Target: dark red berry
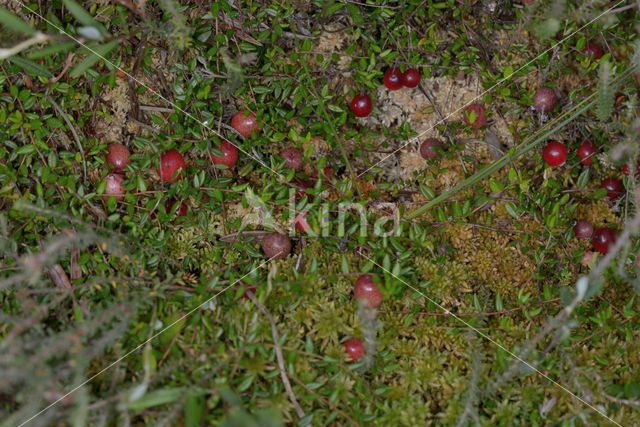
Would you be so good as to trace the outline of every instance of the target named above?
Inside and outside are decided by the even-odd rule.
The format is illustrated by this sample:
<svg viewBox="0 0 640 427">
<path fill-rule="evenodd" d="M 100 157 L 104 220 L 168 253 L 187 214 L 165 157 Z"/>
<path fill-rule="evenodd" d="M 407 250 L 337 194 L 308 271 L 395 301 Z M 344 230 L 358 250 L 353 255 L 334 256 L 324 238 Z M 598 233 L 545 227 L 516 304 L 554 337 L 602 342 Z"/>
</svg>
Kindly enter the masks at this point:
<svg viewBox="0 0 640 427">
<path fill-rule="evenodd" d="M 355 95 L 350 104 L 351 111 L 353 112 L 355 116 L 360 117 L 365 117 L 369 115 L 372 109 L 372 105 L 370 97 L 366 94 L 359 94 Z"/>
<path fill-rule="evenodd" d="M 300 170 L 303 165 L 303 155 L 301 151 L 295 148 L 291 147 L 285 149 L 281 151 L 281 155 L 285 160 L 285 167 L 296 170 Z"/>
<path fill-rule="evenodd" d="M 421 144 L 419 149 L 421 156 L 425 159 L 432 159 L 438 157 L 439 153 L 436 149 L 438 147 L 443 147 L 444 143 L 440 140 L 435 138 L 428 138 Z"/>
<path fill-rule="evenodd" d="M 129 158 L 130 154 L 129 150 L 122 144 L 118 143 L 113 143 L 108 148 L 108 152 L 106 157 L 106 161 L 114 171 L 119 172 L 125 169 L 125 168 L 130 162 Z"/>
<path fill-rule="evenodd" d="M 561 166 L 566 162 L 567 154 L 567 149 L 565 145 L 557 141 L 551 141 L 543 148 L 543 158 L 546 163 L 550 166 L 554 167 Z"/>
<path fill-rule="evenodd" d="M 231 126 L 241 135 L 245 138 L 249 138 L 255 130 L 257 133 L 259 129 L 259 124 L 256 117 L 255 113 L 248 111 L 240 111 L 233 116 L 231 122 Z"/>
<path fill-rule="evenodd" d="M 329 166 L 325 166 L 322 171 L 324 175 L 327 180 L 332 180 L 335 175 L 335 172 L 333 168 Z"/>
<path fill-rule="evenodd" d="M 620 198 L 624 193 L 624 188 L 623 184 L 620 180 L 616 178 L 611 177 L 603 180 L 601 184 L 601 188 L 605 188 L 607 191 L 607 196 L 610 200 L 614 200 Z"/>
<path fill-rule="evenodd" d="M 463 115 L 463 119 L 466 124 L 474 129 L 479 129 L 483 127 L 487 124 L 487 120 L 485 108 L 482 104 L 473 103 L 466 107 Z"/>
<path fill-rule="evenodd" d="M 388 89 L 393 91 L 400 89 L 403 85 L 403 75 L 401 71 L 397 67 L 393 67 L 386 70 L 384 74 L 384 84 Z"/>
<path fill-rule="evenodd" d="M 576 237 L 582 239 L 588 239 L 592 237 L 593 231 L 593 226 L 589 221 L 581 220 L 576 222 L 573 229 Z"/>
<path fill-rule="evenodd" d="M 107 196 L 111 196 L 115 197 L 119 199 L 124 195 L 125 191 L 124 185 L 122 184 L 124 180 L 121 176 L 115 173 L 111 173 L 104 179 L 106 180 L 105 195 Z"/>
<path fill-rule="evenodd" d="M 533 105 L 536 110 L 544 113 L 549 112 L 553 110 L 557 104 L 558 98 L 555 91 L 552 89 L 544 87 L 540 87 L 536 92 L 533 98 Z"/>
<path fill-rule="evenodd" d="M 356 300 L 362 303 L 367 307 L 374 308 L 379 306 L 383 299 L 383 295 L 377 284 L 376 284 L 372 275 L 368 274 L 362 274 L 357 280 L 355 286 L 355 291 L 354 291 Z"/>
<path fill-rule="evenodd" d="M 291 250 L 292 246 L 291 240 L 287 235 L 275 232 L 269 234 L 263 239 L 262 243 L 262 247 L 263 251 L 268 258 L 272 259 L 279 259 L 286 258 L 289 254 Z"/>
<path fill-rule="evenodd" d="M 251 298 L 249 294 L 250 292 L 254 297 L 256 294 L 257 287 L 255 286 L 248 286 L 250 287 L 246 287 L 244 292 L 242 296 L 242 299 L 246 300 L 250 300 Z"/>
<path fill-rule="evenodd" d="M 604 254 L 608 253 L 610 246 L 615 242 L 616 238 L 615 231 L 610 228 L 602 227 L 594 230 L 592 237 L 592 243 L 594 250 L 598 251 L 599 253 Z"/>
<path fill-rule="evenodd" d="M 356 361 L 363 357 L 365 353 L 365 349 L 362 340 L 355 338 L 351 338 L 344 342 L 344 348 L 345 352 L 351 361 L 355 362 Z"/>
<path fill-rule="evenodd" d="M 621 169 L 622 173 L 626 176 L 629 175 L 630 171 L 629 163 L 624 163 L 626 164 L 623 164 Z M 637 175 L 640 173 L 640 159 L 638 159 L 637 163 L 636 161 L 636 166 L 634 174 Z"/>
<path fill-rule="evenodd" d="M 182 201 L 178 201 L 174 199 L 170 199 L 167 203 L 166 206 L 166 210 L 169 214 L 171 211 L 175 206 L 175 205 L 179 203 L 179 204 L 176 210 L 175 217 L 180 217 L 185 216 L 188 212 L 188 207 L 186 203 Z"/>
<path fill-rule="evenodd" d="M 227 166 L 230 170 L 235 165 L 238 159 L 238 148 L 234 145 L 228 141 L 222 140 L 217 148 L 222 154 L 218 156 L 211 154 L 211 161 L 215 164 L 221 164 Z"/>
<path fill-rule="evenodd" d="M 581 164 L 588 166 L 592 164 L 592 158 L 596 152 L 596 145 L 587 139 L 585 139 L 578 149 L 577 154 L 581 159 Z"/>
<path fill-rule="evenodd" d="M 599 60 L 604 54 L 603 49 L 597 43 L 593 42 L 588 42 L 581 52 L 583 55 L 591 57 L 594 60 Z"/>
<path fill-rule="evenodd" d="M 405 87 L 409 88 L 413 88 L 417 87 L 421 79 L 421 75 L 419 71 L 413 68 L 409 68 L 404 72 L 402 80 Z"/>
<path fill-rule="evenodd" d="M 296 229 L 300 232 L 303 233 L 307 233 L 310 229 L 311 231 L 311 227 L 307 220 L 307 212 L 305 211 L 300 213 L 296 216 L 294 221 Z"/>
<path fill-rule="evenodd" d="M 169 183 L 175 182 L 181 178 L 182 172 L 186 167 L 186 163 L 183 157 L 177 149 L 171 149 L 161 154 L 160 159 L 160 166 L 158 170 L 158 173 L 162 181 Z"/>
</svg>

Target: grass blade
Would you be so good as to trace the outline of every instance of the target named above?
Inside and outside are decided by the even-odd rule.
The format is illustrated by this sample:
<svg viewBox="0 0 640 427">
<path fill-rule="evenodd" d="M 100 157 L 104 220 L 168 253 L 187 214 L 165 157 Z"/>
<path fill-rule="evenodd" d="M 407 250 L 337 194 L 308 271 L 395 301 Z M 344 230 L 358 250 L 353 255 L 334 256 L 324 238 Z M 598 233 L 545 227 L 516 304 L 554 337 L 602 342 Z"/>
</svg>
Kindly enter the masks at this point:
<svg viewBox="0 0 640 427">
<path fill-rule="evenodd" d="M 83 74 L 118 45 L 118 40 L 114 40 L 110 42 L 102 45 L 100 45 L 92 48 L 93 52 L 90 51 L 90 55 L 80 63 L 74 67 L 70 73 L 70 77 L 76 78 Z"/>
<path fill-rule="evenodd" d="M 27 54 L 27 57 L 31 59 L 39 59 L 51 56 L 57 53 L 68 51 L 77 45 L 77 43 L 73 41 L 64 42 L 53 44 L 44 48 L 33 51 Z"/>
<path fill-rule="evenodd" d="M 0 6 L 0 24 L 12 31 L 28 35 L 32 35 L 36 33 L 35 29 L 18 17 L 6 9 Z"/>
</svg>

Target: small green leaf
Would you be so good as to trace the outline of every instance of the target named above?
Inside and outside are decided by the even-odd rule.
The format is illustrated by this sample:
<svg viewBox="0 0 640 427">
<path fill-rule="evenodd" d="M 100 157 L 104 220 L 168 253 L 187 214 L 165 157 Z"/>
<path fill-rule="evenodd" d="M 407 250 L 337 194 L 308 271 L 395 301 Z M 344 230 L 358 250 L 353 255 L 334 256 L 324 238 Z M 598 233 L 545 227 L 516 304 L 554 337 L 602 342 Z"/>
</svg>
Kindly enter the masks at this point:
<svg viewBox="0 0 640 427">
<path fill-rule="evenodd" d="M 585 188 L 587 185 L 589 181 L 590 175 L 590 170 L 591 169 L 587 168 L 583 171 L 582 171 L 577 180 L 576 184 L 578 188 Z"/>
<path fill-rule="evenodd" d="M 18 56 L 13 56 L 7 59 L 29 73 L 34 75 L 43 77 L 52 78 L 53 74 L 48 70 L 39 64 L 28 59 Z"/>
<path fill-rule="evenodd" d="M 166 388 L 153 391 L 146 394 L 141 398 L 129 403 L 128 408 L 133 411 L 140 411 L 149 408 L 175 402 L 181 397 L 184 392 L 184 388 Z"/>
</svg>

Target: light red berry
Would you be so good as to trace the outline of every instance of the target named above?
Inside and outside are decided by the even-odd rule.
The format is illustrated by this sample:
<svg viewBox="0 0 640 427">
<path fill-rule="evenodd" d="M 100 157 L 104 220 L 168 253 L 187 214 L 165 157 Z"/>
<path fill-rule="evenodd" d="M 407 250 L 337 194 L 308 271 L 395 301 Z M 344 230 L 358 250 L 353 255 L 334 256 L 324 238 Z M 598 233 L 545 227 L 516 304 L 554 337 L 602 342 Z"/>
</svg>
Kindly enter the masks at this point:
<svg viewBox="0 0 640 427">
<path fill-rule="evenodd" d="M 115 172 L 119 172 L 125 169 L 130 162 L 130 153 L 126 146 L 122 144 L 118 143 L 114 143 L 109 146 L 107 155 L 106 160 L 108 164 Z"/>
<path fill-rule="evenodd" d="M 158 173 L 162 181 L 169 183 L 173 183 L 180 179 L 182 175 L 182 171 L 186 168 L 186 163 L 181 153 L 175 149 L 171 149 L 161 154 L 160 159 L 160 166 L 158 170 Z"/>
<path fill-rule="evenodd" d="M 366 352 L 362 340 L 355 338 L 350 338 L 343 343 L 345 352 L 350 360 L 354 362 L 357 361 L 364 356 Z"/>
<path fill-rule="evenodd" d="M 125 189 L 123 183 L 124 179 L 119 175 L 115 173 L 111 173 L 104 179 L 106 180 L 105 195 L 108 196 L 112 196 L 118 198 L 122 198 L 125 192 Z"/>
<path fill-rule="evenodd" d="M 230 170 L 236 164 L 239 156 L 237 147 L 228 141 L 222 140 L 217 148 L 222 154 L 218 155 L 210 154 L 211 161 L 215 164 L 221 164 L 227 166 Z"/>
<path fill-rule="evenodd" d="M 486 111 L 484 106 L 477 103 L 473 103 L 466 107 L 463 115 L 463 119 L 466 124 L 476 130 L 477 130 L 485 126 L 487 123 Z"/>
<path fill-rule="evenodd" d="M 546 87 L 541 87 L 535 92 L 533 99 L 533 105 L 536 110 L 545 113 L 552 111 L 556 106 L 558 102 L 558 98 L 554 90 Z"/>
<path fill-rule="evenodd" d="M 262 249 L 266 256 L 270 259 L 282 259 L 287 257 L 291 251 L 292 245 L 290 238 L 287 235 L 275 232 L 269 234 L 263 239 L 262 244 Z"/>
<path fill-rule="evenodd" d="M 256 117 L 255 113 L 248 111 L 240 111 L 233 116 L 231 122 L 231 126 L 241 135 L 245 138 L 249 138 L 253 132 L 259 132 L 259 124 Z"/>
<path fill-rule="evenodd" d="M 285 160 L 285 167 L 296 170 L 302 169 L 303 163 L 303 156 L 302 152 L 298 149 L 291 147 L 281 150 L 281 155 Z"/>
<path fill-rule="evenodd" d="M 442 148 L 444 144 L 441 140 L 434 138 L 428 138 L 421 144 L 419 150 L 421 156 L 425 159 L 432 159 L 438 157 L 439 154 L 436 148 Z"/>
<path fill-rule="evenodd" d="M 371 274 L 361 274 L 356 282 L 354 292 L 356 300 L 357 300 L 367 307 L 374 308 L 378 307 L 381 303 L 383 299 L 383 294 Z"/>
<path fill-rule="evenodd" d="M 581 220 L 576 222 L 573 229 L 576 237 L 582 239 L 588 239 L 592 237 L 593 231 L 593 227 L 590 221 Z"/>
</svg>

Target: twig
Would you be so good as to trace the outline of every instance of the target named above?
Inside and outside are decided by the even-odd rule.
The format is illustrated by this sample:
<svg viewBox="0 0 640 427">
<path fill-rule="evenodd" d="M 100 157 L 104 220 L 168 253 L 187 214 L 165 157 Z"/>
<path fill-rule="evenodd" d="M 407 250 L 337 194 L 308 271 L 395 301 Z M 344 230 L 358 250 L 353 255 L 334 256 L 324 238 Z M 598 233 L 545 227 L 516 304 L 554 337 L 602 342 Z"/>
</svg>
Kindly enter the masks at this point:
<svg viewBox="0 0 640 427">
<path fill-rule="evenodd" d="M 65 121 L 71 132 L 77 145 L 83 161 L 82 165 L 83 167 L 83 172 L 84 182 L 86 186 L 87 180 L 87 172 L 86 159 L 82 144 L 78 134 L 75 128 L 67 115 L 61 108 L 49 95 L 45 94 L 45 98 L 49 101 L 57 112 L 63 119 Z"/>
<path fill-rule="evenodd" d="M 17 44 L 13 47 L 9 48 L 0 49 L 0 60 L 3 60 L 15 55 L 27 49 L 33 45 L 41 43 L 46 42 L 52 39 L 51 36 L 41 32 L 37 32 L 34 36 Z"/>
<path fill-rule="evenodd" d="M 268 320 L 271 326 L 271 330 L 274 343 L 278 367 L 280 372 L 283 384 L 290 400 L 295 409 L 297 414 L 301 419 L 305 417 L 305 414 L 298 401 L 292 389 L 287 373 L 284 359 L 280 342 L 280 336 L 275 322 L 272 315 L 263 304 L 261 304 L 252 292 L 248 291 L 247 294 L 259 310 Z"/>
<path fill-rule="evenodd" d="M 457 422 L 456 427 L 463 427 L 467 425 L 467 421 L 469 417 L 473 418 L 477 425 L 480 425 L 476 407 L 478 395 L 478 384 L 482 370 L 481 358 L 480 357 L 480 352 L 476 350 L 472 350 L 470 356 L 472 364 L 471 367 L 471 377 L 469 381 L 469 387 L 466 396 L 466 401 L 464 410 Z M 469 340 L 470 348 L 473 348 L 472 336 L 469 336 Z"/>
</svg>

